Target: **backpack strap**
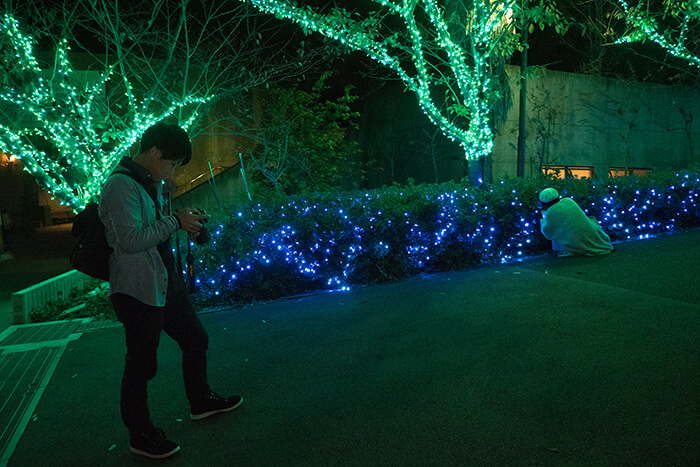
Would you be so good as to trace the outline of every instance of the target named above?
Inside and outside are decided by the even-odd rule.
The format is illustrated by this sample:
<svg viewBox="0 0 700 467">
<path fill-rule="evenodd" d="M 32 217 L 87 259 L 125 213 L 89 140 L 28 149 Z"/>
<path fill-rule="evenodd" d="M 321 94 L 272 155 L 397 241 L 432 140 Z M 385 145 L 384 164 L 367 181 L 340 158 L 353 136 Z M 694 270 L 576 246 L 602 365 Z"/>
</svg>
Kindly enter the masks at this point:
<svg viewBox="0 0 700 467">
<path fill-rule="evenodd" d="M 153 200 L 156 211 L 156 220 L 160 219 L 162 216 L 160 204 L 157 198 L 157 193 L 154 186 L 152 185 L 149 187 L 132 172 L 129 167 L 122 163 L 123 159 L 117 166 L 114 170 L 109 176 L 110 177 L 113 175 L 119 174 L 126 175 L 130 177 L 135 180 L 138 184 L 142 186 L 146 192 L 151 198 Z"/>
</svg>

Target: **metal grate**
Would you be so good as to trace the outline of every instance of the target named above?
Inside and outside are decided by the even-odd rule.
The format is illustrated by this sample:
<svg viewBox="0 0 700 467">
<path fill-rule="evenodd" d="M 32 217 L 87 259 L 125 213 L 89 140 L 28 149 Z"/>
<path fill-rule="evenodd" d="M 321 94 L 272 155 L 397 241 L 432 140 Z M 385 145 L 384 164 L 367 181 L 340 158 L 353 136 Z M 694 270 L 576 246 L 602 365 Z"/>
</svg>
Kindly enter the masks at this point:
<svg viewBox="0 0 700 467">
<path fill-rule="evenodd" d="M 0 400 L 3 401 L 0 407 L 0 427 L 4 427 L 0 433 L 0 464 L 8 461 L 37 404 L 41 394 L 46 386 L 64 348 L 56 347 L 47 347 L 25 352 L 0 355 Z"/>
<path fill-rule="evenodd" d="M 89 318 L 70 321 L 45 323 L 10 327 L 0 335 L 0 467 L 7 464 L 43 393 L 68 343 L 80 337 L 79 328 L 89 321 Z"/>
<path fill-rule="evenodd" d="M 11 328 L 12 332 L 0 341 L 0 347 L 4 347 L 12 345 L 17 345 L 55 341 L 66 339 L 80 326 L 84 323 L 84 320 L 76 320 L 74 321 L 67 321 L 43 323 L 28 325 L 22 325 Z"/>
</svg>

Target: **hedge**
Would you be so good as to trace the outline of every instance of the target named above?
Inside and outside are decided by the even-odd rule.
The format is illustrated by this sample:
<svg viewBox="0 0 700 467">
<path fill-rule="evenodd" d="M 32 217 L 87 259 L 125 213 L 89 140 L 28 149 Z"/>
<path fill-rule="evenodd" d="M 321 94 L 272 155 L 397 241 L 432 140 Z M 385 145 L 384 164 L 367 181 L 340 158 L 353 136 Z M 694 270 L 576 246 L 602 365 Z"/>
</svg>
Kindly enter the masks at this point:
<svg viewBox="0 0 700 467">
<path fill-rule="evenodd" d="M 215 213 L 210 220 L 211 244 L 194 247 L 197 284 L 196 303 L 206 307 L 223 307 L 325 290 L 337 290 L 404 279 L 418 274 L 463 269 L 483 264 L 503 262 L 544 254 L 552 248 L 540 233 L 537 193 L 546 186 L 553 186 L 564 196 L 572 197 L 589 215 L 595 217 L 614 242 L 642 238 L 700 227 L 700 178 L 696 171 L 603 179 L 507 179 L 494 184 L 475 186 L 466 183 L 396 186 L 370 191 L 295 197 L 284 200 L 250 203 Z"/>
<path fill-rule="evenodd" d="M 369 191 L 309 196 L 241 205 L 214 213 L 208 225 L 212 238 L 211 243 L 193 247 L 197 288 L 193 300 L 202 308 L 226 308 L 301 294 L 350 288 L 399 280 L 425 273 L 464 269 L 484 264 L 503 263 L 545 254 L 551 250 L 551 244 L 540 234 L 538 192 L 547 185 L 556 188 L 562 196 L 572 197 L 589 215 L 596 218 L 614 242 L 646 238 L 700 227 L 700 174 L 694 171 L 603 179 L 507 179 L 494 184 L 475 186 L 466 183 L 396 186 Z M 83 302 L 87 306 L 70 315 L 114 319 L 105 284 L 96 281 L 82 290 L 77 290 L 32 312 L 32 321 L 64 319 L 63 311 Z"/>
</svg>

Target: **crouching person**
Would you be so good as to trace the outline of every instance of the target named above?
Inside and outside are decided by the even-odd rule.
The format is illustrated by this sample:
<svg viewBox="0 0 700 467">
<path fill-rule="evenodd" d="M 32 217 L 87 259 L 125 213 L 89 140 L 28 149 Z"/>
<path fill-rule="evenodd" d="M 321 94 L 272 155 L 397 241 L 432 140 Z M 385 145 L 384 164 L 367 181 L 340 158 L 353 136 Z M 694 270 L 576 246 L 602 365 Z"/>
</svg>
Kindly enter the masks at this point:
<svg viewBox="0 0 700 467">
<path fill-rule="evenodd" d="M 587 216 L 574 200 L 570 198 L 561 198 L 555 188 L 546 188 L 540 192 L 539 199 L 542 205 L 543 217 L 540 222 L 541 231 L 545 238 L 551 241 L 554 250 L 561 256 L 587 255 L 588 256 L 606 254 L 614 251 L 609 237 L 602 229 L 595 219 Z"/>
</svg>

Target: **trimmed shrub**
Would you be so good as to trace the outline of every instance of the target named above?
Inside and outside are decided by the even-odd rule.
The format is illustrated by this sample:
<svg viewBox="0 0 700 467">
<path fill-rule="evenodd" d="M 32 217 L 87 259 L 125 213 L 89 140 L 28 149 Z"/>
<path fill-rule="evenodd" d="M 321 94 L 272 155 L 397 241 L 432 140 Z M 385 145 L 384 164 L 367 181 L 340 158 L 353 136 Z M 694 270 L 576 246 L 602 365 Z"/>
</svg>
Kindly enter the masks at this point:
<svg viewBox="0 0 700 467">
<path fill-rule="evenodd" d="M 90 279 L 81 287 L 73 287 L 67 296 L 47 301 L 44 305 L 35 308 L 30 311 L 30 318 L 32 323 L 89 317 L 104 320 L 115 320 L 116 318 L 108 296 L 109 284 L 98 279 Z M 83 306 L 70 313 L 65 312 L 84 304 Z"/>
<path fill-rule="evenodd" d="M 546 253 L 552 246 L 540 233 L 537 193 L 546 186 L 553 186 L 564 196 L 572 197 L 589 215 L 596 218 L 615 242 L 700 227 L 698 200 L 700 183 L 697 172 L 682 172 L 599 180 L 583 179 L 507 179 L 495 184 L 476 186 L 451 182 L 446 184 L 396 186 L 370 191 L 295 197 L 282 201 L 251 203 L 218 212 L 211 217 L 212 243 L 195 248 L 197 284 L 196 303 L 205 306 L 228 306 L 312 292 L 394 281 L 425 273 L 462 269 L 486 263 L 505 262 Z"/>
</svg>

